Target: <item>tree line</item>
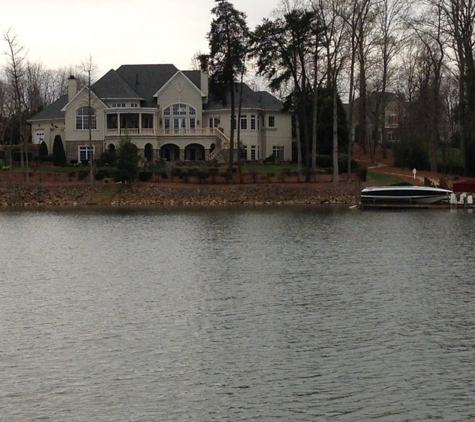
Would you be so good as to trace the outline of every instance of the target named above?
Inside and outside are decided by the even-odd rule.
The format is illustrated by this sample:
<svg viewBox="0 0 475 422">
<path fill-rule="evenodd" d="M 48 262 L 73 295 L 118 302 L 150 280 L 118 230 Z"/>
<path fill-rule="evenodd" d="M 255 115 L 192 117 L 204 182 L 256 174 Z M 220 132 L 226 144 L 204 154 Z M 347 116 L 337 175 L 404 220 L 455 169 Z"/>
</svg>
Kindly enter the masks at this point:
<svg viewBox="0 0 475 422">
<path fill-rule="evenodd" d="M 201 68 L 209 72 L 211 92 L 224 103 L 229 102 L 234 116 L 240 115 L 240 83 L 251 75 L 261 76 L 294 114 L 294 130 L 299 168 L 309 177 L 316 169 L 316 156 L 323 153 L 333 156 L 335 177 L 338 173 L 338 157 L 342 152 L 348 154 L 348 175 L 350 179 L 352 143 L 356 142 L 372 158 L 377 144 L 381 142 L 384 153 L 390 144 L 388 125 L 384 113 L 390 101 L 399 105 L 397 141 L 402 160 L 410 165 L 415 161 L 433 171 L 437 171 L 438 155 L 441 146 L 459 147 L 461 172 L 475 174 L 475 64 L 473 55 L 475 19 L 475 3 L 466 0 L 282 0 L 271 18 L 265 19 L 252 30 L 248 27 L 246 13 L 237 10 L 228 0 L 215 0 L 210 30 L 207 34 L 209 52 L 199 56 Z M 26 120 L 67 92 L 67 78 L 74 73 L 81 87 L 87 84 L 87 75 L 76 67 L 48 70 L 42 64 L 29 62 L 16 36 L 10 30 L 2 34 L 8 60 L 0 76 L 0 142 L 27 145 L 29 136 Z M 231 144 L 230 157 L 235 157 L 234 148 L 240 149 L 239 125 L 231 125 Z"/>
<path fill-rule="evenodd" d="M 70 66 L 53 70 L 45 67 L 42 63 L 29 61 L 25 48 L 21 43 L 17 35 L 10 29 L 3 33 L 3 49 L 6 59 L 6 63 L 0 71 L 0 144 L 25 144 L 29 142 L 30 132 L 27 125 L 27 120 L 67 93 L 68 79 L 72 74 L 78 81 L 79 88 L 87 85 L 87 73 L 78 66 Z"/>
<path fill-rule="evenodd" d="M 352 145 L 355 141 L 373 159 L 376 146 L 381 143 L 385 155 L 390 141 L 385 113 L 389 103 L 396 104 L 397 142 L 395 146 L 401 162 L 437 171 L 439 147 L 457 146 L 460 152 L 459 161 L 461 172 L 475 174 L 475 65 L 473 56 L 475 19 L 475 3 L 468 0 L 288 0 L 282 0 L 273 18 L 264 19 L 254 30 L 248 28 L 245 13 L 237 10 L 226 0 L 215 0 L 217 5 L 211 10 L 214 16 L 208 35 L 209 53 L 200 55 L 202 68 L 209 71 L 211 79 L 210 90 L 224 102 L 230 101 L 233 116 L 240 104 L 233 96 L 239 97 L 239 83 L 246 74 L 253 73 L 265 77 L 271 89 L 283 98 L 288 108 L 294 111 L 299 164 L 303 165 L 307 175 L 315 171 L 317 153 L 331 154 L 334 162 L 334 181 L 338 173 L 338 156 L 340 152 L 348 153 L 348 174 L 350 178 Z M 341 98 L 347 103 L 346 124 L 340 124 Z M 225 92 L 232 93 L 228 99 Z"/>
</svg>

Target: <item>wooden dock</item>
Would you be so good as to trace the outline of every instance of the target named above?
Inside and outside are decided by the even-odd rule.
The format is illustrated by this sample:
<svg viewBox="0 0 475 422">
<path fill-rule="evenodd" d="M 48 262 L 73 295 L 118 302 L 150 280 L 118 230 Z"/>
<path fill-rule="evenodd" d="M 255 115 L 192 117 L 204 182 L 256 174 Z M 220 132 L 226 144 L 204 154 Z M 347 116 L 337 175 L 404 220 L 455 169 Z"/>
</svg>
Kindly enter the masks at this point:
<svg viewBox="0 0 475 422">
<path fill-rule="evenodd" d="M 452 204 L 448 203 L 438 204 L 400 204 L 392 203 L 383 204 L 385 203 L 363 204 L 359 203 L 359 209 L 475 209 L 475 204 Z"/>
</svg>

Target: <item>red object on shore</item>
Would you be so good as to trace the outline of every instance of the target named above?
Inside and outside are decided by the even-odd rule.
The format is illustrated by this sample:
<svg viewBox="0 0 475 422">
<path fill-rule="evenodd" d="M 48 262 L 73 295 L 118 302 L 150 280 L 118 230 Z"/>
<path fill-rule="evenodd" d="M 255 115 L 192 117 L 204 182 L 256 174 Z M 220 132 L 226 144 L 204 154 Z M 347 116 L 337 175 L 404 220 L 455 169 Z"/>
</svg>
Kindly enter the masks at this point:
<svg viewBox="0 0 475 422">
<path fill-rule="evenodd" d="M 453 182 L 452 185 L 452 189 L 454 193 L 467 192 L 475 192 L 475 179 L 471 179 L 460 182 Z"/>
</svg>

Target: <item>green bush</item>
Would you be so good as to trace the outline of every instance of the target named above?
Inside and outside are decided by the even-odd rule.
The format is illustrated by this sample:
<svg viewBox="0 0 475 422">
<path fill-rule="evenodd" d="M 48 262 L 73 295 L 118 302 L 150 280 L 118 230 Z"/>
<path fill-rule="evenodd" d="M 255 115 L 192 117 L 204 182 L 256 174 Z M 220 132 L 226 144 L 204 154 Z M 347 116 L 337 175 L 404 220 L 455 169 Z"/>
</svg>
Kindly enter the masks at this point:
<svg viewBox="0 0 475 422">
<path fill-rule="evenodd" d="M 355 174 L 358 179 L 364 182 L 367 180 L 367 167 L 363 165 L 359 165 L 356 169 Z"/>
<path fill-rule="evenodd" d="M 56 166 L 62 166 L 67 163 L 66 162 L 66 155 L 63 143 L 60 135 L 56 135 L 54 139 L 53 146 L 53 165 Z"/>
<path fill-rule="evenodd" d="M 171 175 L 174 176 L 181 178 L 183 177 L 184 172 L 182 168 L 174 167 L 173 167 L 171 171 Z"/>
<path fill-rule="evenodd" d="M 78 176 L 79 180 L 83 180 L 88 176 L 89 172 L 85 170 L 81 170 L 78 172 Z"/>
<path fill-rule="evenodd" d="M 151 179 L 153 174 L 152 172 L 146 171 L 141 171 L 138 176 L 140 181 L 145 182 Z"/>
<path fill-rule="evenodd" d="M 210 171 L 205 169 L 201 170 L 200 169 L 198 176 L 200 180 L 204 180 L 207 179 L 210 175 Z"/>
<path fill-rule="evenodd" d="M 276 156 L 273 154 L 272 154 L 264 160 L 264 164 L 274 164 L 278 161 Z"/>
<path fill-rule="evenodd" d="M 100 162 L 100 165 L 115 165 L 116 161 L 116 156 L 115 152 L 112 152 L 106 151 L 101 154 L 99 162 Z"/>
<path fill-rule="evenodd" d="M 13 161 L 20 162 L 21 160 L 21 152 L 18 148 L 17 150 L 12 150 L 12 157 Z M 32 152 L 28 151 L 27 155 L 26 152 L 23 152 L 23 159 L 25 162 L 28 154 L 28 160 L 32 162 L 33 156 Z"/>
</svg>

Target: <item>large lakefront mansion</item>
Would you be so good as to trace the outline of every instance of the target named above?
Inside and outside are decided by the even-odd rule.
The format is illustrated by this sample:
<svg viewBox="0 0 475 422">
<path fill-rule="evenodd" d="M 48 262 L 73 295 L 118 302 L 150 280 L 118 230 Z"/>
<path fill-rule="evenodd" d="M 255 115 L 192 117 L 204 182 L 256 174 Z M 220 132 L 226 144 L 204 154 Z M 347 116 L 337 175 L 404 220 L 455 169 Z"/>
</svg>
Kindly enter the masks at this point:
<svg viewBox="0 0 475 422">
<path fill-rule="evenodd" d="M 90 93 L 87 87 L 78 92 L 76 79 L 71 76 L 68 82 L 68 93 L 29 120 L 32 130 L 32 143 L 37 144 L 45 143 L 51 155 L 54 138 L 59 134 L 64 144 L 68 161 L 89 160 L 91 151 L 95 159 L 106 151 L 114 151 L 125 136 L 136 144 L 145 160 L 151 163 L 158 160 L 174 161 L 227 160 L 230 131 L 232 122 L 230 104 L 224 105 L 211 97 L 208 92 L 208 74 L 198 71 L 181 71 L 171 64 L 154 65 L 124 65 L 107 73 L 92 86 Z M 265 159 L 273 154 L 281 160 L 291 160 L 292 144 L 291 115 L 282 110 L 282 102 L 266 91 L 255 92 L 244 84 L 242 88 L 241 117 L 237 123 L 233 118 L 236 129 L 238 124 L 243 152 L 247 160 Z M 237 146 L 237 129 L 233 145 Z M 236 114 L 238 102 L 240 95 L 236 95 Z"/>
</svg>

